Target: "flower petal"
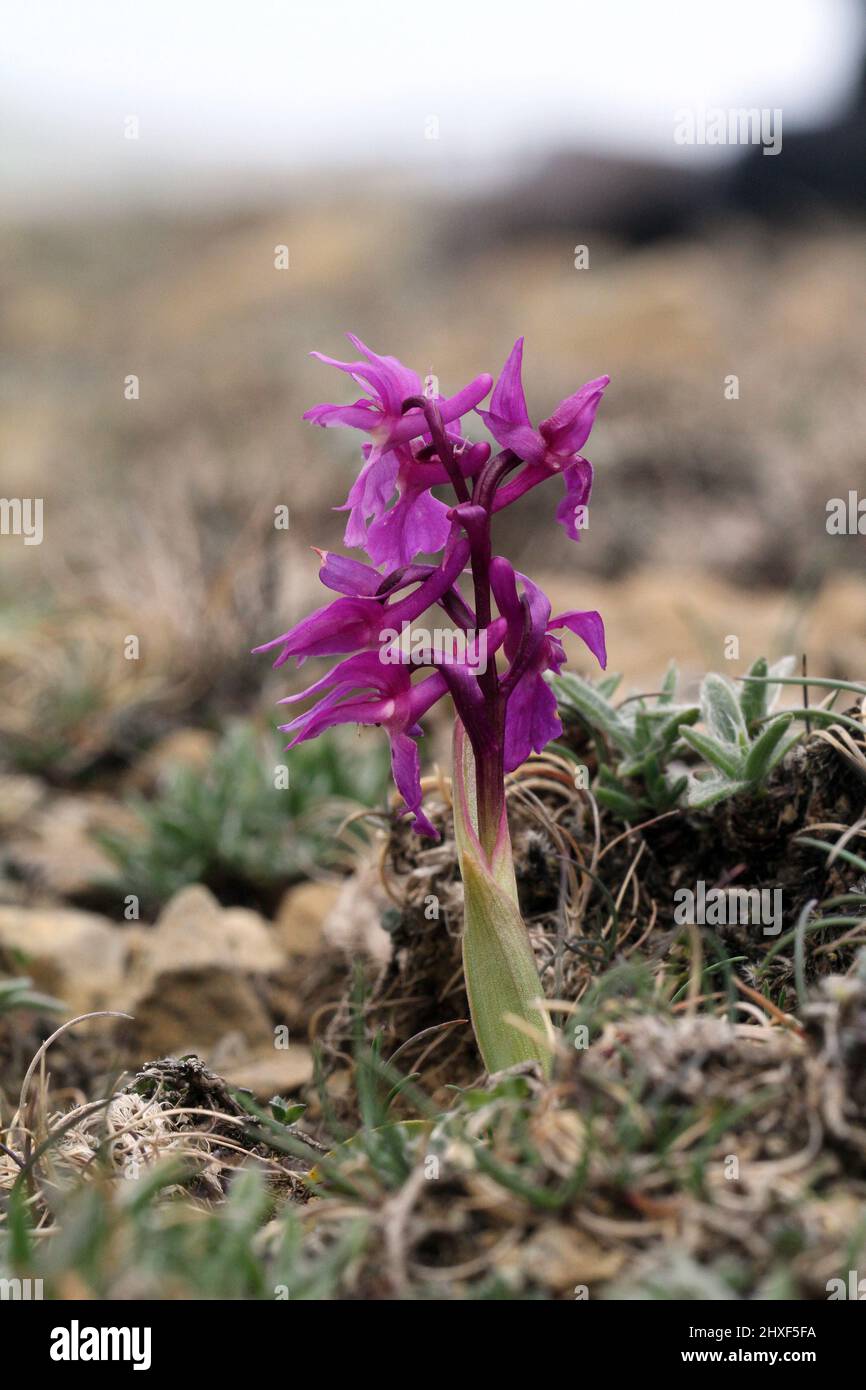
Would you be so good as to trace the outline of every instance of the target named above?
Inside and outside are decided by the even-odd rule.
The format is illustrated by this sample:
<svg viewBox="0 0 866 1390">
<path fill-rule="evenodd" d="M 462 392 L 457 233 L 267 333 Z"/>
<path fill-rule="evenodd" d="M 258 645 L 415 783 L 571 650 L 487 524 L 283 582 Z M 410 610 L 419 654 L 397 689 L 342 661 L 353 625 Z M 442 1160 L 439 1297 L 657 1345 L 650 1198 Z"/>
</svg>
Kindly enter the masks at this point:
<svg viewBox="0 0 866 1390">
<path fill-rule="evenodd" d="M 316 610 L 279 637 L 252 650 L 256 654 L 281 646 L 283 650 L 274 662 L 274 667 L 279 668 L 293 656 L 301 660 L 311 656 L 336 655 L 375 646 L 383 623 L 383 605 L 374 599 L 343 597 Z"/>
<path fill-rule="evenodd" d="M 335 696 L 326 696 L 311 709 L 288 724 L 279 726 L 282 732 L 292 732 L 294 736 L 286 747 L 290 749 L 301 743 L 314 739 L 328 729 L 343 724 L 380 725 L 386 717 L 391 701 L 377 699 L 349 699 L 337 704 Z"/>
<path fill-rule="evenodd" d="M 490 413 L 514 425 L 522 425 L 532 428 L 522 383 L 522 359 L 524 340 L 522 336 L 516 341 L 503 368 L 490 401 Z"/>
<path fill-rule="evenodd" d="M 413 828 L 417 833 L 438 839 L 439 833 L 423 813 L 421 809 L 422 801 L 422 791 L 420 783 L 420 758 L 417 743 L 404 732 L 396 732 L 391 735 L 391 764 L 394 781 L 406 804 L 407 808 L 414 817 Z"/>
<path fill-rule="evenodd" d="M 451 397 L 435 397 L 435 402 L 439 409 L 443 422 L 447 424 L 458 420 L 488 394 L 493 380 L 488 374 L 482 374 Z M 404 443 L 428 433 L 429 428 L 424 412 L 414 406 L 398 421 L 393 424 L 389 434 L 389 444 Z M 412 395 L 420 392 L 407 392 L 405 399 Z"/>
<path fill-rule="evenodd" d="M 317 682 L 303 690 L 282 698 L 278 704 L 292 704 L 320 693 L 334 686 L 338 687 L 341 694 L 360 688 L 368 687 L 383 695 L 393 698 L 401 693 L 409 684 L 409 673 L 403 668 L 382 662 L 376 650 L 356 654 L 339 663 Z"/>
<path fill-rule="evenodd" d="M 321 560 L 319 578 L 322 584 L 339 593 L 352 597 L 364 596 L 371 597 L 375 595 L 384 578 L 373 566 L 329 551 L 316 550 Z"/>
<path fill-rule="evenodd" d="M 392 451 L 384 452 L 364 446 L 367 452 L 367 461 L 350 490 L 345 504 L 335 510 L 348 510 L 350 514 L 344 534 L 344 544 L 351 547 L 363 547 L 366 541 L 367 523 L 371 518 L 377 519 L 385 512 L 388 503 L 394 492 L 399 466 L 398 456 Z"/>
<path fill-rule="evenodd" d="M 302 418 L 322 427 L 341 427 L 371 430 L 381 425 L 382 415 L 372 402 L 365 399 L 350 405 L 341 405 L 329 403 L 317 405 L 304 412 Z"/>
<path fill-rule="evenodd" d="M 602 669 L 606 668 L 607 660 L 604 625 L 600 614 L 596 611 L 578 611 L 572 610 L 563 613 L 552 619 L 547 626 L 552 629 L 566 628 L 580 637 L 599 662 Z"/>
<path fill-rule="evenodd" d="M 369 382 L 375 390 L 388 414 L 399 418 L 403 401 L 409 397 L 421 393 L 422 385 L 419 375 L 413 370 L 406 367 L 395 357 L 378 355 L 369 348 L 355 335 L 347 333 L 348 340 L 368 359 L 366 364 L 357 365 L 353 375 Z"/>
<path fill-rule="evenodd" d="M 509 773 L 525 762 L 532 752 L 540 752 L 563 731 L 558 714 L 556 696 L 537 671 L 529 670 L 518 682 L 511 693 L 506 707 L 505 726 L 505 770 Z"/>
<path fill-rule="evenodd" d="M 513 422 L 502 416 L 493 413 L 479 410 L 478 414 L 493 437 L 504 448 L 509 448 L 521 459 L 530 464 L 543 464 L 547 450 L 543 439 L 527 424 Z"/>
<path fill-rule="evenodd" d="M 589 461 L 579 455 L 575 460 L 564 469 L 562 474 L 565 485 L 565 495 L 556 510 L 556 519 L 565 529 L 570 539 L 579 541 L 581 530 L 585 529 L 586 508 L 589 502 L 593 478 L 593 468 Z"/>
<path fill-rule="evenodd" d="M 585 443 L 589 435 L 604 391 L 610 380 L 609 376 L 604 375 L 585 384 L 576 392 L 562 401 L 551 416 L 540 424 L 539 431 L 553 453 L 562 456 L 577 453 Z"/>
<path fill-rule="evenodd" d="M 489 393 L 493 384 L 493 377 L 486 373 L 482 373 L 451 397 L 442 398 L 437 402 L 444 422 L 448 423 L 459 419 L 477 406 Z"/>
<path fill-rule="evenodd" d="M 374 521 L 367 530 L 365 548 L 375 564 L 396 567 L 410 564 L 418 554 L 439 552 L 444 546 L 451 531 L 447 506 L 425 490 L 409 489 L 393 506 Z"/>
</svg>

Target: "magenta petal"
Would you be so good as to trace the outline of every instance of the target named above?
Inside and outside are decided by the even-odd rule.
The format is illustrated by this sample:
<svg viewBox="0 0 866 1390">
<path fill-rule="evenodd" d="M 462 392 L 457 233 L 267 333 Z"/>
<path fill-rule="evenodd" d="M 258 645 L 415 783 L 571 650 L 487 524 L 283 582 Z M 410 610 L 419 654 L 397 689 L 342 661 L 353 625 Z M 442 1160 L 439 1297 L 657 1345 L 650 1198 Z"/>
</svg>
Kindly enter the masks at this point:
<svg viewBox="0 0 866 1390">
<path fill-rule="evenodd" d="M 566 653 L 561 641 L 548 629 L 546 653 L 547 661 L 546 670 L 558 675 L 567 661 Z"/>
<path fill-rule="evenodd" d="M 486 373 L 478 376 L 453 396 L 441 399 L 437 401 L 443 421 L 447 423 L 456 420 L 477 406 L 489 393 L 493 382 L 492 377 Z"/>
<path fill-rule="evenodd" d="M 417 833 L 426 835 L 436 839 L 440 838 L 437 831 L 421 811 L 422 793 L 420 782 L 420 758 L 417 743 L 404 732 L 398 732 L 391 735 L 391 766 L 395 783 L 414 819 L 413 828 Z"/>
<path fill-rule="evenodd" d="M 586 515 L 584 510 L 588 505 L 592 488 L 593 468 L 587 459 L 579 456 L 564 469 L 562 474 L 565 485 L 565 495 L 556 510 L 556 519 L 565 529 L 570 539 L 579 541 L 581 530 L 585 528 Z"/>
<path fill-rule="evenodd" d="M 410 677 L 405 669 L 384 663 L 380 660 L 379 652 L 369 651 L 356 654 L 339 663 L 318 681 L 304 690 L 282 698 L 278 704 L 291 704 L 318 694 L 332 686 L 339 686 L 341 695 L 352 689 L 368 686 L 380 693 L 392 696 L 408 686 Z"/>
<path fill-rule="evenodd" d="M 435 403 L 439 409 L 443 422 L 448 424 L 458 420 L 488 394 L 493 379 L 487 374 L 481 374 L 451 398 L 435 397 Z M 388 437 L 389 446 L 408 442 L 427 433 L 429 428 L 425 415 L 419 408 L 413 407 L 391 425 Z M 421 392 L 406 392 L 406 398 Z"/>
<path fill-rule="evenodd" d="M 399 418 L 401 403 L 407 396 L 419 393 L 422 388 L 419 377 L 395 358 L 380 356 L 364 345 L 362 341 L 350 333 L 346 336 L 364 356 L 366 361 L 344 362 L 318 352 L 310 354 L 324 363 L 350 375 L 357 383 L 371 392 L 385 413 Z"/>
<path fill-rule="evenodd" d="M 496 555 L 492 558 L 489 570 L 492 591 L 500 613 L 510 628 L 514 625 L 522 623 L 522 611 L 517 590 L 517 577 L 514 568 L 505 557 Z"/>
<path fill-rule="evenodd" d="M 389 429 L 387 444 L 390 448 L 400 444 L 405 444 L 429 432 L 425 414 L 418 407 L 413 407 L 400 417 L 392 422 Z"/>
<path fill-rule="evenodd" d="M 340 405 L 327 403 L 312 407 L 303 414 L 303 419 L 323 427 L 342 427 L 372 430 L 381 423 L 382 415 L 370 401 L 363 400 L 350 405 Z"/>
<path fill-rule="evenodd" d="M 322 561 L 319 573 L 319 578 L 322 584 L 339 593 L 349 596 L 374 596 L 382 583 L 383 577 L 374 567 L 353 559 L 327 551 L 317 551 Z"/>
<path fill-rule="evenodd" d="M 370 382 L 378 394 L 387 413 L 394 417 L 399 417 L 403 401 L 409 397 L 421 393 L 422 383 L 417 373 L 406 367 L 395 357 L 378 355 L 369 348 L 355 335 L 347 333 L 348 340 L 365 356 L 368 365 L 363 364 L 352 374 Z"/>
<path fill-rule="evenodd" d="M 497 512 L 515 501 L 541 483 L 546 482 L 551 475 L 549 466 L 545 465 L 543 461 L 537 461 L 522 468 L 516 477 L 501 485 L 494 494 L 493 511 Z"/>
<path fill-rule="evenodd" d="M 342 703 L 336 703 L 335 698 L 326 696 L 314 708 L 290 723 L 279 727 L 284 732 L 293 732 L 294 736 L 287 746 L 288 749 L 317 737 L 327 730 L 342 724 L 380 725 L 391 702 L 378 699 L 346 700 Z"/>
<path fill-rule="evenodd" d="M 490 414 L 499 417 L 512 425 L 532 426 L 526 403 L 521 374 L 524 338 L 520 336 L 515 343 L 499 377 L 490 402 Z"/>
<path fill-rule="evenodd" d="M 600 614 L 596 611 L 567 611 L 552 619 L 548 626 L 552 629 L 566 628 L 580 637 L 599 662 L 602 669 L 606 668 L 607 660 L 604 625 Z"/>
<path fill-rule="evenodd" d="M 506 709 L 505 730 L 505 771 L 512 771 L 525 762 L 532 752 L 540 752 L 562 732 L 554 693 L 541 676 L 531 670 L 516 685 L 509 698 Z"/>
<path fill-rule="evenodd" d="M 383 618 L 383 606 L 374 599 L 343 597 L 315 611 L 278 638 L 253 649 L 254 653 L 264 652 L 281 645 L 282 651 L 274 663 L 276 669 L 293 656 L 302 659 L 312 656 L 340 654 L 370 647 L 376 645 Z"/>
<path fill-rule="evenodd" d="M 455 456 L 461 473 L 465 478 L 475 477 L 491 455 L 491 446 L 485 441 L 473 443 L 464 440 L 455 451 Z"/>
<path fill-rule="evenodd" d="M 346 503 L 339 510 L 349 510 L 350 514 L 344 534 L 344 544 L 351 547 L 363 547 L 366 541 L 367 525 L 370 518 L 378 519 L 385 511 L 388 503 L 394 492 L 400 461 L 394 452 L 382 453 L 374 449 L 368 452 L 367 461 L 349 492 Z"/>
<path fill-rule="evenodd" d="M 447 693 L 447 684 L 442 674 L 437 672 L 409 686 L 406 717 L 409 722 L 410 729 L 417 727 L 417 721 L 429 712 L 433 705 Z"/>
<path fill-rule="evenodd" d="M 459 527 L 452 531 L 444 552 L 441 564 L 410 594 L 389 606 L 386 610 L 389 625 L 399 628 L 403 621 L 413 621 L 439 600 L 458 578 L 468 561 L 470 548 L 468 540 L 459 534 Z"/>
<path fill-rule="evenodd" d="M 551 608 L 549 600 L 540 588 L 525 576 L 515 571 L 504 557 L 495 556 L 490 565 L 491 586 L 500 613 L 507 623 L 506 654 L 512 660 L 519 649 L 521 668 L 536 663 L 541 653 L 541 644 L 545 639 Z M 519 578 L 523 587 L 523 600 L 518 595 L 516 582 Z"/>
<path fill-rule="evenodd" d="M 544 592 L 531 580 L 525 575 L 518 572 L 517 576 L 522 583 L 525 603 L 528 607 L 530 632 L 536 639 L 540 639 L 546 631 L 548 625 L 551 609 L 550 601 Z"/>
<path fill-rule="evenodd" d="M 375 564 L 396 567 L 410 564 L 418 554 L 437 552 L 444 547 L 450 532 L 447 506 L 424 491 L 408 491 L 394 506 L 373 522 L 366 533 L 366 550 Z"/>
<path fill-rule="evenodd" d="M 584 445 L 590 433 L 601 398 L 610 378 L 605 375 L 587 383 L 571 396 L 562 401 L 551 416 L 540 424 L 539 431 L 553 453 L 562 457 L 578 452 Z"/>
<path fill-rule="evenodd" d="M 489 412 L 478 410 L 478 414 L 491 434 L 502 447 L 509 448 L 521 459 L 531 464 L 543 464 L 547 451 L 543 439 L 527 424 L 513 422 L 502 416 Z"/>
</svg>

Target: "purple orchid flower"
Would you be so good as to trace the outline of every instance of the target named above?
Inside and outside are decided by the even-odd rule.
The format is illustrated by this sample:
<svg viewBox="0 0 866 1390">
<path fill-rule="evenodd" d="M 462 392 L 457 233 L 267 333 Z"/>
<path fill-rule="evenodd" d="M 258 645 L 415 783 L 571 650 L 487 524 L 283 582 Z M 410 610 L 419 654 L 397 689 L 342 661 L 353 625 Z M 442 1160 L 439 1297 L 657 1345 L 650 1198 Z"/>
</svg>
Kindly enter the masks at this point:
<svg viewBox="0 0 866 1390">
<path fill-rule="evenodd" d="M 298 666 L 309 657 L 335 655 L 360 650 L 370 650 L 381 644 L 381 631 L 386 628 L 399 629 L 404 622 L 411 622 L 444 596 L 453 586 L 469 558 L 470 543 L 459 535 L 459 528 L 453 528 L 440 567 L 431 567 L 410 595 L 389 602 L 369 595 L 366 591 L 370 583 L 367 566 L 358 567 L 364 574 L 340 566 L 340 583 L 344 586 L 344 596 L 314 612 L 279 637 L 252 650 L 257 654 L 278 647 L 282 649 L 274 662 L 275 670 L 295 656 Z M 355 593 L 345 592 L 348 586 L 357 586 Z M 331 572 L 336 568 L 332 561 Z"/>
<path fill-rule="evenodd" d="M 418 722 L 447 691 L 445 678 L 438 672 L 413 685 L 410 667 L 402 663 L 385 664 L 378 653 L 370 652 L 353 656 L 337 665 L 324 677 L 306 690 L 285 698 L 281 703 L 288 704 L 328 691 L 312 708 L 288 724 L 280 725 L 281 731 L 294 734 L 288 749 L 340 724 L 381 725 L 386 731 L 391 745 L 391 763 L 395 784 L 414 820 L 413 827 L 417 833 L 439 839 L 439 833 L 423 813 L 419 752 L 416 739 L 423 733 Z"/>
<path fill-rule="evenodd" d="M 500 490 L 495 509 L 499 510 L 554 473 L 562 473 L 567 494 L 555 513 L 557 521 L 564 526 L 571 540 L 579 540 L 583 510 L 588 504 L 592 483 L 592 465 L 578 453 L 588 439 L 601 398 L 610 378 L 605 375 L 588 382 L 560 403 L 552 415 L 533 429 L 526 403 L 521 374 L 522 369 L 523 337 L 517 339 L 493 391 L 489 411 L 477 411 L 496 441 L 513 453 L 527 465 L 519 476 Z"/>
<path fill-rule="evenodd" d="M 363 526 L 361 511 L 369 499 L 365 498 L 360 505 L 354 505 L 344 539 L 345 544 L 362 544 L 375 564 L 395 567 L 408 564 L 420 553 L 433 553 L 442 549 L 450 531 L 449 505 L 432 496 L 430 488 L 449 482 L 448 474 L 442 465 L 419 458 L 410 446 L 398 446 L 388 457 L 398 461 L 394 482 L 399 498 L 390 508 L 381 504 L 381 491 L 370 509 L 373 518 L 369 525 Z M 470 445 L 460 439 L 453 441 L 455 461 L 463 478 L 474 478 L 490 455 L 490 447 L 484 443 Z"/>
<path fill-rule="evenodd" d="M 367 461 L 342 510 L 350 510 L 350 515 L 344 537 L 344 544 L 364 547 L 375 564 L 395 566 L 407 564 L 422 551 L 433 553 L 443 548 L 450 530 L 447 505 L 430 494 L 433 468 L 418 460 L 410 445 L 398 446 L 370 464 L 371 447 L 365 444 L 364 451 Z M 398 501 L 388 508 L 396 488 Z"/>
<path fill-rule="evenodd" d="M 515 770 L 534 752 L 540 752 L 563 732 L 554 693 L 544 678 L 544 672 L 559 673 L 566 660 L 564 648 L 555 631 L 567 628 L 582 638 L 603 669 L 607 662 L 603 622 L 598 612 L 570 610 L 552 618 L 550 601 L 540 588 L 525 576 L 516 572 L 506 559 L 496 556 L 490 563 L 491 586 L 499 609 L 508 626 L 503 649 L 511 664 L 502 681 L 506 696 L 504 748 L 504 767 L 506 772 Z M 517 593 L 517 579 L 523 585 L 523 599 Z"/>
<path fill-rule="evenodd" d="M 303 418 L 324 427 L 335 426 L 360 428 L 371 435 L 376 455 L 423 435 L 427 427 L 423 412 L 418 408 L 403 414 L 403 401 L 422 394 L 423 386 L 419 375 L 393 357 L 377 355 L 356 336 L 350 333 L 346 337 L 366 360 L 354 362 L 343 362 L 318 352 L 311 354 L 321 361 L 350 375 L 368 395 L 351 405 L 323 404 L 306 411 Z M 476 406 L 490 391 L 493 377 L 483 373 L 450 398 L 436 398 L 443 422 L 456 421 Z"/>
<path fill-rule="evenodd" d="M 316 358 L 347 373 L 368 392 L 368 396 L 350 405 L 323 404 L 306 411 L 303 418 L 320 425 L 358 428 L 370 434 L 371 442 L 363 447 L 364 465 L 341 509 L 350 512 L 343 541 L 347 546 L 366 548 L 376 564 L 406 564 L 423 549 L 429 553 L 441 549 L 448 534 L 447 507 L 430 495 L 430 488 L 450 480 L 441 464 L 425 462 L 418 456 L 424 448 L 411 448 L 411 442 L 429 434 L 429 425 L 424 410 L 417 406 L 405 411 L 404 402 L 423 395 L 420 376 L 393 357 L 378 356 L 351 333 L 349 339 L 366 360 L 347 364 L 314 352 Z M 493 377 L 483 373 L 452 397 L 427 396 L 444 424 L 453 426 L 449 434 L 464 476 L 474 476 L 489 456 L 489 445 L 467 445 L 459 435 L 459 421 L 489 393 Z M 388 505 L 397 490 L 398 500 L 389 513 Z"/>
</svg>

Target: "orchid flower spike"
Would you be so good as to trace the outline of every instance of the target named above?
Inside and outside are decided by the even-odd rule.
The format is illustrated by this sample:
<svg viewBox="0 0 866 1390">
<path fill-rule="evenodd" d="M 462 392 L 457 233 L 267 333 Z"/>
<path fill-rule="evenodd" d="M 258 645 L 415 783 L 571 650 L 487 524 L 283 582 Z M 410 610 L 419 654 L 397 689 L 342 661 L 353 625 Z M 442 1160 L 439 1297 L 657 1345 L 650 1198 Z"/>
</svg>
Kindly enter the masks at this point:
<svg viewBox="0 0 866 1390">
<path fill-rule="evenodd" d="M 360 471 L 341 510 L 348 511 L 344 543 L 367 552 L 363 560 L 320 549 L 320 580 L 336 597 L 254 651 L 276 651 L 275 668 L 317 657 L 342 657 L 325 675 L 280 703 L 314 702 L 280 728 L 290 735 L 289 750 L 341 724 L 379 725 L 389 737 L 394 782 L 417 833 L 436 837 L 441 831 L 424 809 L 419 746 L 422 720 L 447 699 L 455 710 L 452 796 L 456 849 L 465 890 L 463 949 L 466 986 L 479 1049 L 490 1071 L 533 1057 L 548 1071 L 553 1057 L 550 1025 L 526 931 L 520 915 L 506 812 L 505 776 L 562 733 L 548 676 L 559 672 L 567 658 L 559 633 L 574 632 L 603 668 L 607 662 L 603 621 L 595 610 L 570 609 L 555 616 L 542 588 L 492 549 L 491 518 L 555 474 L 563 478 L 566 490 L 555 516 L 574 540 L 583 528 L 593 480 L 592 466 L 582 453 L 609 378 L 601 375 L 578 388 L 536 427 L 531 421 L 521 380 L 523 339 L 517 338 L 485 411 L 479 408 L 493 384 L 485 372 L 450 397 L 424 392 L 419 374 L 348 335 L 360 358 L 349 363 L 313 354 L 355 380 L 364 394 L 352 404 L 323 404 L 306 411 L 305 418 L 319 425 L 354 428 L 364 433 Z M 401 641 L 433 607 L 444 614 L 446 643 Z M 494 457 L 489 441 L 465 438 L 461 421 L 474 410 L 501 449 Z M 471 573 L 472 597 L 464 593 L 467 572 Z"/>
</svg>

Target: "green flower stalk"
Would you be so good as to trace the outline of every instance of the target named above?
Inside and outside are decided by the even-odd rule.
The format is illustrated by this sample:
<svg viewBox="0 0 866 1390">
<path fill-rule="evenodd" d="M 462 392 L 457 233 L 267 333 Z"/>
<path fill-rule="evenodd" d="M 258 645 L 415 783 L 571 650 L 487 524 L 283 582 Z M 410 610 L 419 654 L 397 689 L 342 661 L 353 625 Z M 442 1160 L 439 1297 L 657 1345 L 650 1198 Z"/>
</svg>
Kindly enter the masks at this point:
<svg viewBox="0 0 866 1390">
<path fill-rule="evenodd" d="M 460 719 L 455 723 L 452 786 L 455 837 L 464 892 L 464 925 L 462 948 L 465 983 L 474 1030 L 486 1068 L 492 1073 L 532 1058 L 539 1060 L 548 1074 L 553 1054 L 553 1029 L 543 1003 L 541 987 L 527 932 L 520 912 L 509 831 L 503 804 L 492 850 L 488 855 L 479 836 L 474 754 Z"/>
</svg>

